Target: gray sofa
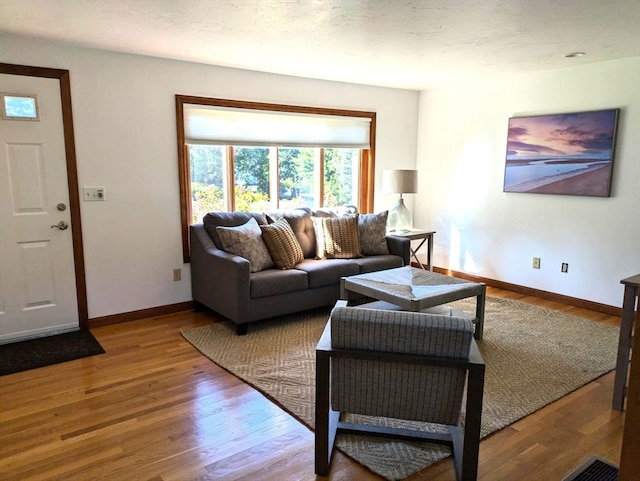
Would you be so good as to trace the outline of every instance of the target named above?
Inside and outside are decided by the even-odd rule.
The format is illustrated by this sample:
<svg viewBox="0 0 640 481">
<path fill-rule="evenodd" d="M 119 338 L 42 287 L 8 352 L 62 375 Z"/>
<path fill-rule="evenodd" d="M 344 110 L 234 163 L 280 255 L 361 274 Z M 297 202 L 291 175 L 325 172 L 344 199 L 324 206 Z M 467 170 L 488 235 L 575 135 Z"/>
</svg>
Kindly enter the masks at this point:
<svg viewBox="0 0 640 481">
<path fill-rule="evenodd" d="M 338 213 L 332 210 L 312 211 L 308 209 L 296 209 L 277 214 L 288 221 L 304 255 L 304 259 L 289 269 L 267 268 L 254 273 L 247 258 L 224 251 L 217 227 L 235 227 L 244 225 L 253 218 L 259 226 L 273 222 L 272 214 L 240 212 L 213 212 L 206 215 L 202 224 L 191 225 L 190 231 L 192 292 L 195 303 L 207 307 L 235 322 L 237 334 L 246 334 L 248 323 L 272 317 L 335 304 L 340 296 L 340 277 L 409 265 L 410 259 L 410 240 L 398 237 L 382 236 L 384 252 L 376 255 L 367 255 L 367 248 L 362 250 L 363 256 L 351 258 L 316 258 L 316 239 L 314 225 L 319 217 L 336 217 Z M 358 229 L 366 228 L 366 222 L 373 221 L 379 223 L 381 214 L 357 215 L 359 219 Z M 366 231 L 360 230 L 363 241 L 367 238 Z"/>
</svg>

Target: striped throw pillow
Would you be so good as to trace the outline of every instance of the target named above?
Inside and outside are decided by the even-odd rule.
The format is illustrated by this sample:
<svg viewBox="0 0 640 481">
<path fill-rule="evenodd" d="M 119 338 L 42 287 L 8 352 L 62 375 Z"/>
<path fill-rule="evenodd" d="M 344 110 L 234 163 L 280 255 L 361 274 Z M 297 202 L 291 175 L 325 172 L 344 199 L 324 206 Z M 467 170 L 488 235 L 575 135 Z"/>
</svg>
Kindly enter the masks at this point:
<svg viewBox="0 0 640 481">
<path fill-rule="evenodd" d="M 313 217 L 316 239 L 316 258 L 321 259 L 327 258 L 344 259 L 362 257 L 360 243 L 358 224 L 358 214 L 354 215 L 347 215 L 340 217 L 335 217 L 325 218 Z"/>
<path fill-rule="evenodd" d="M 290 269 L 300 262 L 304 259 L 302 249 L 290 225 L 286 219 L 282 218 L 270 224 L 259 226 L 262 231 L 262 236 L 274 263 L 277 268 L 284 269 Z"/>
</svg>

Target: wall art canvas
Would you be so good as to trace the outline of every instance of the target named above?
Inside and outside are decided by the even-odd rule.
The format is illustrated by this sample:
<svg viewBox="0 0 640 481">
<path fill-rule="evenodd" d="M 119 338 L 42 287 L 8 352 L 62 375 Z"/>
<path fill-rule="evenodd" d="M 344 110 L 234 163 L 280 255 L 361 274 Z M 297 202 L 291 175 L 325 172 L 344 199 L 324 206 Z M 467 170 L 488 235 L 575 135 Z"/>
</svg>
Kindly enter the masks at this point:
<svg viewBox="0 0 640 481">
<path fill-rule="evenodd" d="M 504 191 L 606 197 L 610 195 L 611 179 L 619 108 L 595 111 L 516 117 L 509 118 L 504 184 Z"/>
</svg>

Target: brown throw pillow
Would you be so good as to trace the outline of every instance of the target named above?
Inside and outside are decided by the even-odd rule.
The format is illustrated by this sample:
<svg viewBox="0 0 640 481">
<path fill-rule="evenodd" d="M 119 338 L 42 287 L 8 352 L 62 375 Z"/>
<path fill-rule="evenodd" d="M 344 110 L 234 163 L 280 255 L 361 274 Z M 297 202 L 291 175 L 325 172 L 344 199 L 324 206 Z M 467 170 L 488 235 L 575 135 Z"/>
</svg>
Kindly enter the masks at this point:
<svg viewBox="0 0 640 481">
<path fill-rule="evenodd" d="M 320 218 L 313 217 L 316 239 L 316 258 L 340 258 L 344 259 L 362 257 L 361 252 L 358 225 L 358 214 L 340 217 Z"/>
<path fill-rule="evenodd" d="M 275 265 L 277 267 L 281 269 L 290 269 L 300 262 L 304 259 L 301 247 L 292 229 L 287 220 L 283 218 L 276 221 L 270 224 L 259 226 L 262 232 L 262 236 Z"/>
<path fill-rule="evenodd" d="M 267 219 L 270 224 L 279 219 L 286 219 L 290 226 L 302 250 L 304 258 L 314 258 L 316 250 L 316 242 L 314 228 L 311 218 L 311 211 L 307 208 L 298 208 L 288 211 L 283 211 L 271 213 L 267 213 Z"/>
</svg>

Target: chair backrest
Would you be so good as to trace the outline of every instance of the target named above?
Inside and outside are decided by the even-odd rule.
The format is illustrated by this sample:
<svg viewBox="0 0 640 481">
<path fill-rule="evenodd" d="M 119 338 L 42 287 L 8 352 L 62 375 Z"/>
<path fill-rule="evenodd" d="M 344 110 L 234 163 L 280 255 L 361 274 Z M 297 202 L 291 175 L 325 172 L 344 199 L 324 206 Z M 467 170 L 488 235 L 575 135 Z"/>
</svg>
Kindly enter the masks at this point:
<svg viewBox="0 0 640 481">
<path fill-rule="evenodd" d="M 468 360 L 474 332 L 473 323 L 468 319 L 449 316 L 400 311 L 390 311 L 351 307 L 335 307 L 331 315 L 331 350 L 354 350 L 381 353 L 374 359 L 362 359 L 357 356 L 333 356 L 331 367 L 331 403 L 334 410 L 352 413 L 455 425 L 459 420 L 467 369 L 458 366 L 428 365 L 433 359 Z M 424 357 L 425 364 L 399 362 L 393 357 L 394 353 Z"/>
</svg>

